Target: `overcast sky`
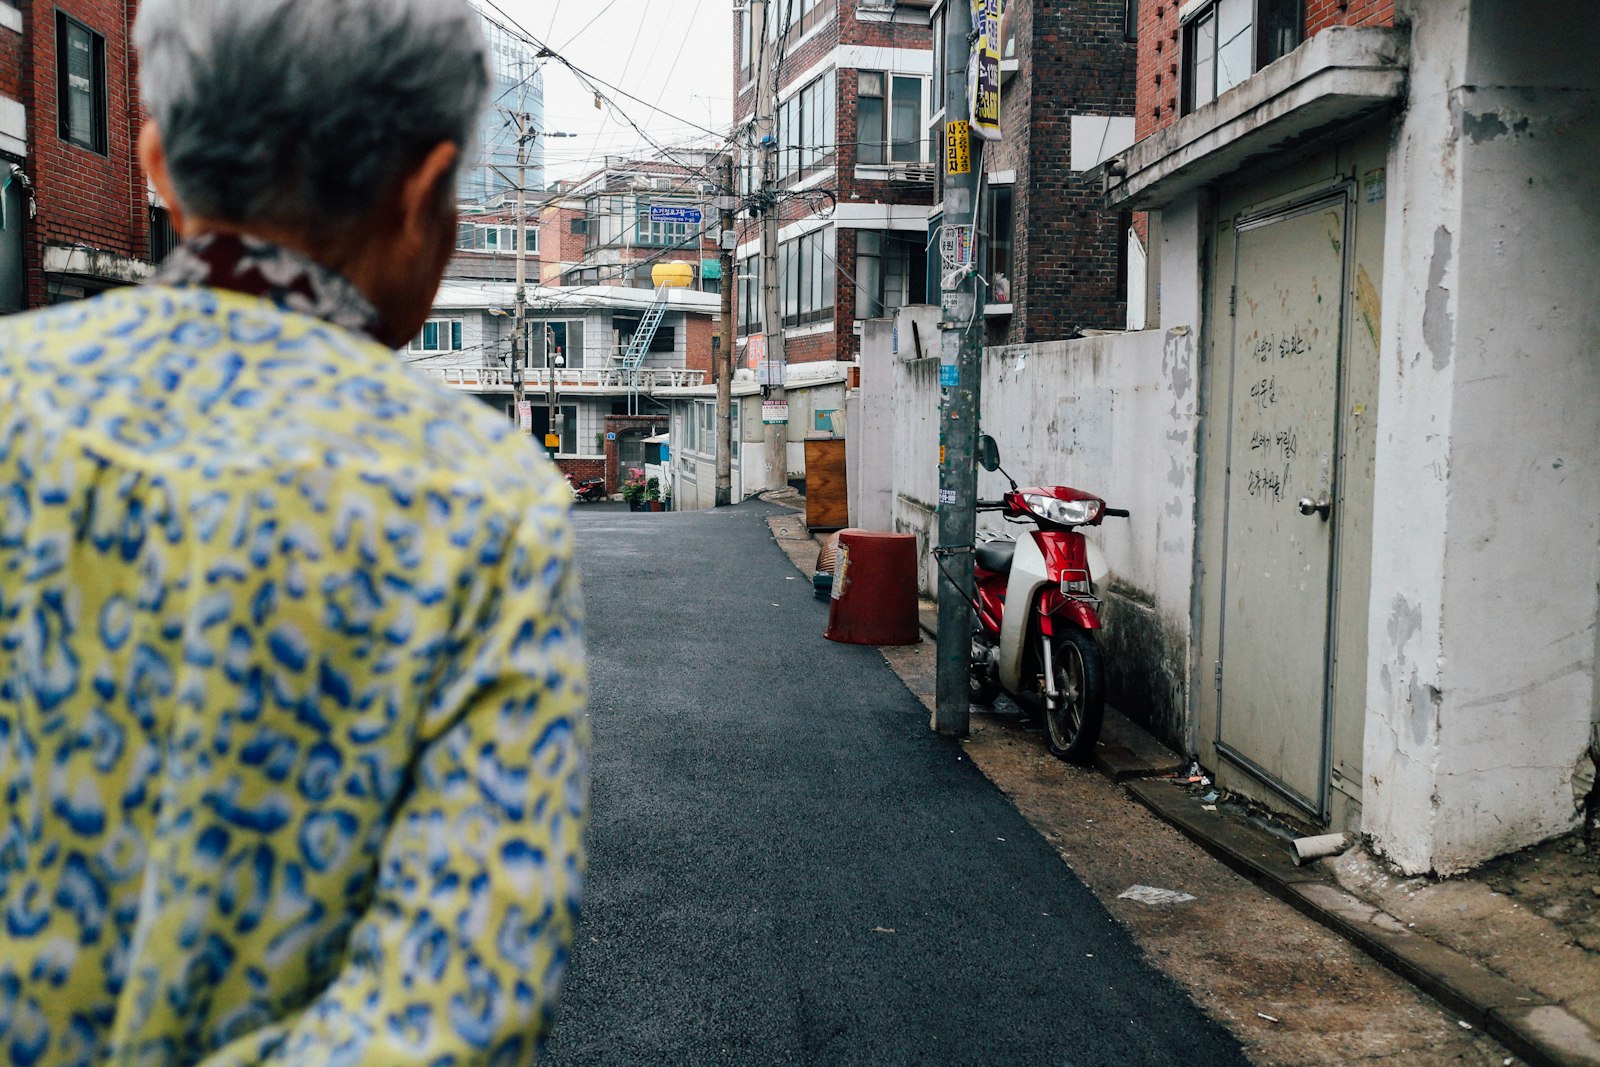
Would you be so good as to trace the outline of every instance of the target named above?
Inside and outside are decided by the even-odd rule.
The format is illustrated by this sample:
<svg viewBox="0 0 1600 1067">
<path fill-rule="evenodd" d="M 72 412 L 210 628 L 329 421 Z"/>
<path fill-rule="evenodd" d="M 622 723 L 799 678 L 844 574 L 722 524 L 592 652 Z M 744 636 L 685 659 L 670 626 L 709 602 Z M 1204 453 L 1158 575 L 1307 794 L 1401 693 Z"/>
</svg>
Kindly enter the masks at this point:
<svg viewBox="0 0 1600 1067">
<path fill-rule="evenodd" d="M 721 0 L 493 0 L 507 15 L 583 70 L 642 99 L 644 103 L 617 96 L 621 109 L 660 143 L 672 145 L 703 133 L 697 126 L 725 132 L 731 120 L 731 2 Z M 581 177 L 599 166 L 603 155 L 638 155 L 648 151 L 648 144 L 607 104 L 604 111 L 595 111 L 593 95 L 563 66 L 547 59 L 543 69 L 546 130 L 578 134 L 573 138 L 549 140 L 545 146 L 547 180 Z M 499 19 L 492 6 L 482 3 L 487 15 Z"/>
</svg>

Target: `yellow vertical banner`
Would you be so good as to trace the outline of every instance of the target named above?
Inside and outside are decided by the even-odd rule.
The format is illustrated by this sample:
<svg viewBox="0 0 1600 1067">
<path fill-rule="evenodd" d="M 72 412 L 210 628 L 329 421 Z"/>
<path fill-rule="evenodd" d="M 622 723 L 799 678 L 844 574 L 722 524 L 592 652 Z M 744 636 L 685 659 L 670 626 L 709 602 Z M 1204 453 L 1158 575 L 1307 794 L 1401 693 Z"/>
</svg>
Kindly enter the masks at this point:
<svg viewBox="0 0 1600 1067">
<path fill-rule="evenodd" d="M 950 175 L 971 173 L 971 156 L 969 123 L 963 120 L 947 122 L 946 155 L 946 173 Z"/>
<path fill-rule="evenodd" d="M 1003 47 L 1001 28 L 1003 0 L 970 0 L 975 34 L 969 64 L 969 97 L 971 105 L 971 135 L 987 141 L 1001 140 L 1000 114 L 1001 98 L 1000 69 Z"/>
</svg>

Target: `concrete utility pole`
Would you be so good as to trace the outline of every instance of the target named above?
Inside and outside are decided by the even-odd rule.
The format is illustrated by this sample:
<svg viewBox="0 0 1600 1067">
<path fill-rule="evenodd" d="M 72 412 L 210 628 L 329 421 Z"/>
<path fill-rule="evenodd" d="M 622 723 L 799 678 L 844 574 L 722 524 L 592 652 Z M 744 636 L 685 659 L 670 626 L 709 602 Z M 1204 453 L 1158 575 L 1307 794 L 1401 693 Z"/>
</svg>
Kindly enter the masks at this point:
<svg viewBox="0 0 1600 1067">
<path fill-rule="evenodd" d="M 735 331 L 734 314 L 734 288 L 735 284 L 733 247 L 734 221 L 734 157 L 729 153 L 723 158 L 720 223 L 718 237 L 721 271 L 720 308 L 720 348 L 715 363 L 717 430 L 715 506 L 721 507 L 731 505 L 731 456 L 733 444 L 731 388 Z"/>
<path fill-rule="evenodd" d="M 764 401 L 786 406 L 786 364 L 780 296 L 778 262 L 779 203 L 777 193 L 779 152 L 775 124 L 776 97 L 779 89 L 775 64 L 777 50 L 768 28 L 775 0 L 751 0 L 751 14 L 760 13 L 752 25 L 753 48 L 758 42 L 762 61 L 756 89 L 754 122 L 761 163 L 761 274 L 765 355 L 769 370 L 763 393 Z M 764 486 L 768 491 L 781 489 L 787 486 L 787 421 L 766 423 L 764 403 L 764 420 L 767 475 Z"/>
<path fill-rule="evenodd" d="M 970 4 L 956 2 L 945 7 L 945 152 L 943 186 L 941 363 L 940 478 L 937 550 L 943 562 L 937 597 L 937 648 L 936 703 L 931 725 L 938 733 L 965 737 L 969 730 L 969 678 L 973 621 L 972 610 L 977 470 L 975 458 L 979 418 L 982 316 L 975 262 L 980 208 L 977 198 L 982 142 L 970 137 L 967 72 L 973 24 Z"/>
<path fill-rule="evenodd" d="M 527 148 L 534 135 L 529 127 L 530 114 L 502 109 L 517 126 L 518 167 L 516 227 L 515 288 L 512 348 L 514 410 L 520 433 L 523 407 L 526 400 L 524 385 L 527 364 L 526 341 L 526 182 Z M 552 408 L 551 428 L 554 429 L 554 413 Z"/>
</svg>

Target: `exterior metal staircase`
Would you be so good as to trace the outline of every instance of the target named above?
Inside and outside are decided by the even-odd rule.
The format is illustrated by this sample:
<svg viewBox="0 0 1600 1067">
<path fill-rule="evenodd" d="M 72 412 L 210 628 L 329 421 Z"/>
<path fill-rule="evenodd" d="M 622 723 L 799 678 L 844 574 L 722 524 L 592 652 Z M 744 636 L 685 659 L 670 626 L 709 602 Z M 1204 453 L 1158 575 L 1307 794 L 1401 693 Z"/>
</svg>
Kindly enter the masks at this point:
<svg viewBox="0 0 1600 1067">
<path fill-rule="evenodd" d="M 636 414 L 638 410 L 637 389 L 638 371 L 657 332 L 667 307 L 669 286 L 663 285 L 657 288 L 654 299 L 644 313 L 637 329 L 623 354 L 621 362 L 629 381 L 629 412 Z"/>
</svg>

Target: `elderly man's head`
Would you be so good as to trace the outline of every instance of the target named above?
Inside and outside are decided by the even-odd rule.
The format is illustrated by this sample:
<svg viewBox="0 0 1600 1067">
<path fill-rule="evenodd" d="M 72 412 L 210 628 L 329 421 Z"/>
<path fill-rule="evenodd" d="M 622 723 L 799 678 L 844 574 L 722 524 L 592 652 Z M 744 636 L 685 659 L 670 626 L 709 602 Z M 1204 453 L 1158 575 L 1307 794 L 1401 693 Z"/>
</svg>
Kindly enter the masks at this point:
<svg viewBox="0 0 1600 1067">
<path fill-rule="evenodd" d="M 147 170 L 171 205 L 186 236 L 212 228 L 252 233 L 295 247 L 348 275 L 376 303 L 396 346 L 409 338 L 425 317 L 454 238 L 454 174 L 487 92 L 488 74 L 483 33 L 468 0 L 143 0 L 136 29 L 143 97 L 151 117 L 140 148 Z"/>
</svg>

